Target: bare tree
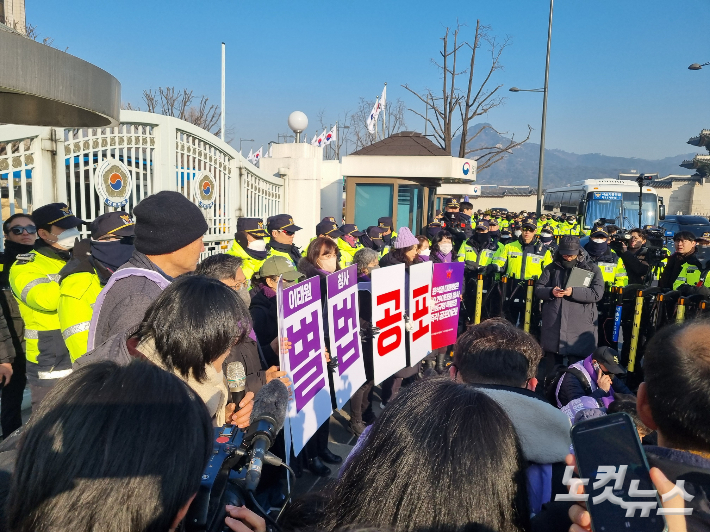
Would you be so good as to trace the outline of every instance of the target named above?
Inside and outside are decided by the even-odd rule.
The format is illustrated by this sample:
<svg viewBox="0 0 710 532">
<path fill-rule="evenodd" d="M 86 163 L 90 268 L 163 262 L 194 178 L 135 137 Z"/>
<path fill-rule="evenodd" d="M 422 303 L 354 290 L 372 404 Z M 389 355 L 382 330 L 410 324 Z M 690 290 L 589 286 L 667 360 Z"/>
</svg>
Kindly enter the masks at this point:
<svg viewBox="0 0 710 532">
<path fill-rule="evenodd" d="M 495 72 L 503 68 L 501 56 L 510 43 L 507 37 L 499 43 L 495 36 L 491 35 L 489 26 L 484 26 L 477 20 L 473 44 L 466 41 L 461 42 L 460 33 L 464 25 L 457 23 L 456 29 L 446 28 L 442 39 L 441 62 L 432 61 L 442 73 L 442 89 L 439 97 L 429 88 L 423 93 L 416 92 L 406 84 L 402 86 L 424 103 L 431 112 L 425 114 L 410 108 L 409 110 L 424 119 L 432 127 L 434 140 L 448 153 L 452 153 L 452 141 L 460 133 L 459 158 L 474 153 L 474 158 L 481 161 L 478 166 L 479 171 L 486 168 L 505 157 L 511 150 L 527 141 L 531 130 L 530 125 L 527 137 L 523 141 L 513 142 L 506 146 L 477 148 L 470 146 L 484 128 L 480 129 L 475 135 L 469 137 L 469 128 L 477 118 L 504 104 L 505 99 L 498 94 L 503 84 L 493 85 L 491 81 Z M 490 64 L 478 88 L 474 90 L 474 76 L 477 54 L 485 43 L 490 57 Z M 467 69 L 457 70 L 457 63 L 461 50 L 471 51 Z M 457 77 L 467 75 L 468 79 L 465 93 L 456 86 Z"/>
<path fill-rule="evenodd" d="M 159 87 L 157 92 L 152 89 L 144 90 L 142 98 L 146 105 L 147 112 L 156 113 L 179 118 L 199 127 L 217 136 L 221 135 L 220 121 L 221 117 L 221 112 L 218 106 L 214 104 L 209 104 L 209 100 L 205 95 L 201 96 L 198 103 L 192 105 L 195 98 L 192 91 L 187 89 L 177 90 L 173 87 Z M 232 143 L 234 131 L 230 126 L 226 131 L 225 139 L 228 143 Z M 121 108 L 129 110 L 140 110 L 140 107 L 134 106 L 128 101 Z"/>
<path fill-rule="evenodd" d="M 510 139 L 506 139 L 508 144 L 499 143 L 493 146 L 481 146 L 477 148 L 466 149 L 465 155 L 472 154 L 477 163 L 477 173 L 490 167 L 504 158 L 508 155 L 513 153 L 512 150 L 520 146 L 528 140 L 532 131 L 532 127 L 528 124 L 528 132 L 526 138 L 521 141 L 515 141 L 515 134 L 512 134 Z M 502 138 L 508 132 L 500 132 L 488 124 L 484 124 L 467 142 L 471 143 L 484 131 L 490 129 Z"/>
</svg>

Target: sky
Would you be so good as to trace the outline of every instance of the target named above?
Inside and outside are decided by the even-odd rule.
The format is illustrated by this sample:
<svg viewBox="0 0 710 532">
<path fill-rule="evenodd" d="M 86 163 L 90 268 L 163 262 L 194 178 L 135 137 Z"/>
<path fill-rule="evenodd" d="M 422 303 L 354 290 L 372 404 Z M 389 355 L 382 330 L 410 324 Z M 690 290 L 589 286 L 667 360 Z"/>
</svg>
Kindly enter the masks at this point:
<svg viewBox="0 0 710 532">
<path fill-rule="evenodd" d="M 472 42 L 477 18 L 500 39 L 509 38 L 511 43 L 502 56 L 503 71 L 496 72 L 492 81 L 502 85 L 506 103 L 481 119 L 510 134 L 525 135 L 529 123 L 534 129 L 531 140 L 539 143 L 543 94 L 507 92 L 509 87 L 534 88 L 543 87 L 549 8 L 548 0 L 450 0 L 438 2 L 411 0 L 320 2 L 247 2 L 240 0 L 123 0 L 112 2 L 105 0 L 26 0 L 27 21 L 36 26 L 41 37 L 52 36 L 55 46 L 99 66 L 116 77 L 122 85 L 122 101 L 143 107 L 142 90 L 168 86 L 187 88 L 220 104 L 221 42 L 226 42 L 226 119 L 237 148 L 241 137 L 255 140 L 243 143 L 244 152 L 277 140 L 277 135 L 288 133 L 287 116 L 297 109 L 309 116 L 308 139 L 314 135 L 321 110 L 328 125 L 356 108 L 360 97 L 374 99 L 387 81 L 389 101 L 399 98 L 421 112 L 424 106 L 400 86 L 404 84 L 419 90 L 441 87 L 440 74 L 430 60 L 439 54 L 444 27 L 464 23 L 461 35 Z M 700 71 L 687 70 L 689 64 L 710 61 L 710 48 L 704 42 L 704 22 L 710 14 L 710 0 L 598 0 L 594 1 L 556 0 L 553 19 L 546 141 L 547 147 L 573 152 L 656 159 L 695 151 L 685 142 L 710 124 L 707 95 L 710 90 L 710 66 Z M 423 131 L 423 120 L 407 111 L 407 130 Z M 475 81 L 487 70 L 484 53 L 477 62 Z"/>
</svg>

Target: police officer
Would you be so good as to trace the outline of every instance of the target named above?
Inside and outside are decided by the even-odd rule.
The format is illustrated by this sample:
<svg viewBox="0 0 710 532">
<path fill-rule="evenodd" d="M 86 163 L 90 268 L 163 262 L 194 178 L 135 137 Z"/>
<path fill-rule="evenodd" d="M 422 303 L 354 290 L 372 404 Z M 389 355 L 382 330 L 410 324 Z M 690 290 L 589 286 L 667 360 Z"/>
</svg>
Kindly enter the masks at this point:
<svg viewBox="0 0 710 532">
<path fill-rule="evenodd" d="M 458 251 L 457 261 L 462 262 L 475 262 L 478 267 L 484 267 L 491 263 L 493 256 L 504 247 L 501 243 L 493 241 L 489 231 L 489 225 L 484 219 L 477 222 L 475 233 L 461 245 Z"/>
<path fill-rule="evenodd" d="M 384 243 L 383 238 L 384 229 L 377 226 L 369 226 L 365 232 L 360 238 L 360 243 L 363 247 L 374 250 L 378 255 L 380 259 L 387 248 Z"/>
<path fill-rule="evenodd" d="M 695 237 L 690 231 L 682 231 L 675 234 L 673 238 L 675 247 L 675 252 L 668 259 L 667 264 L 659 280 L 659 287 L 677 289 L 683 284 L 696 285 L 700 279 L 702 271 L 702 265 L 696 255 L 696 246 Z"/>
<path fill-rule="evenodd" d="M 628 285 L 627 273 L 622 260 L 609 248 L 609 237 L 602 225 L 594 228 L 589 241 L 584 247 L 589 256 L 589 262 L 597 265 L 601 272 L 605 287 L 604 296 L 597 304 L 599 320 L 598 325 L 598 345 L 616 347 L 613 341 L 613 337 L 615 306 L 612 300 L 611 287 L 623 287 Z"/>
<path fill-rule="evenodd" d="M 492 257 L 492 263 L 510 278 L 520 281 L 539 278 L 544 268 L 552 262 L 552 256 L 549 249 L 543 245 L 535 234 L 538 226 L 533 218 L 527 218 L 523 220 L 520 236 L 504 246 Z M 525 309 L 525 287 L 520 284 L 510 296 L 510 321 L 515 324 L 522 320 Z"/>
<path fill-rule="evenodd" d="M 133 253 L 134 221 L 127 212 L 117 211 L 100 215 L 91 224 L 91 238 L 82 240 L 75 245 L 71 260 L 60 270 L 60 295 L 58 309 L 58 316 L 62 336 L 69 351 L 72 363 L 87 352 L 89 330 L 94 305 L 99 294 L 113 273 L 130 259 Z"/>
<path fill-rule="evenodd" d="M 263 221 L 259 218 L 239 218 L 237 221 L 237 229 L 234 240 L 231 247 L 226 253 L 242 259 L 242 271 L 248 281 L 260 268 L 268 254 L 266 248 L 267 242 L 263 239 L 269 235 L 264 229 Z"/>
<path fill-rule="evenodd" d="M 391 217 L 380 217 L 378 220 L 378 227 L 382 228 L 386 231 L 382 235 L 383 241 L 387 247 L 392 247 L 392 240 L 397 237 L 397 233 L 393 229 L 393 221 Z"/>
<path fill-rule="evenodd" d="M 539 238 L 543 245 L 547 247 L 553 257 L 556 252 L 558 248 L 558 244 L 555 241 L 555 231 L 553 227 L 549 224 L 544 224 L 540 229 Z"/>
<path fill-rule="evenodd" d="M 282 256 L 286 258 L 296 267 L 301 257 L 300 249 L 293 244 L 295 232 L 302 229 L 295 225 L 291 216 L 287 214 L 280 214 L 267 218 L 267 230 L 271 238 L 266 247 L 268 253 L 268 257 L 277 256 Z"/>
<path fill-rule="evenodd" d="M 343 224 L 338 230 L 343 234 L 337 239 L 336 243 L 340 252 L 339 262 L 341 269 L 351 265 L 353 262 L 354 253 L 363 247 L 358 240 L 365 234 L 363 231 L 359 231 L 357 226 L 354 224 Z"/>
<path fill-rule="evenodd" d="M 9 282 L 14 296 L 18 302 L 25 325 L 24 335 L 26 344 L 27 375 L 32 396 L 33 411 L 59 379 L 71 373 L 71 362 L 68 350 L 63 340 L 57 313 L 60 295 L 59 273 L 71 256 L 71 250 L 80 234 L 78 227 L 85 222 L 75 217 L 65 203 L 53 203 L 39 208 L 33 212 L 33 218 L 38 230 L 39 237 L 30 253 L 18 255 L 17 260 L 10 270 Z"/>
</svg>

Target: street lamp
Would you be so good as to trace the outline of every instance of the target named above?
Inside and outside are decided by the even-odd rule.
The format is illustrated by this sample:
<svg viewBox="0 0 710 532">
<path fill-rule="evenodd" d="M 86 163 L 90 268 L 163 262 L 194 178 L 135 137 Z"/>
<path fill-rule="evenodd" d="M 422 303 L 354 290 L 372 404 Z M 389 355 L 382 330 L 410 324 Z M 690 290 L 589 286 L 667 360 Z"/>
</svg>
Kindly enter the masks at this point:
<svg viewBox="0 0 710 532">
<path fill-rule="evenodd" d="M 708 62 L 701 64 L 695 63 L 691 64 L 688 68 L 690 70 L 701 70 L 703 66 L 707 66 L 710 65 L 710 62 Z"/>
<path fill-rule="evenodd" d="M 253 139 L 244 139 L 240 138 L 240 153 L 241 155 L 242 143 L 244 141 L 252 142 L 255 140 Z"/>
<path fill-rule="evenodd" d="M 547 99 L 548 93 L 549 70 L 550 56 L 551 36 L 553 16 L 553 6 L 554 0 L 550 0 L 550 6 L 548 28 L 548 33 L 544 89 L 520 89 L 516 87 L 510 87 L 509 92 L 543 92 L 543 102 L 541 136 L 539 163 L 537 194 L 537 202 L 536 213 L 539 218 L 542 208 L 542 193 L 544 165 L 545 136 L 546 132 Z"/>
</svg>

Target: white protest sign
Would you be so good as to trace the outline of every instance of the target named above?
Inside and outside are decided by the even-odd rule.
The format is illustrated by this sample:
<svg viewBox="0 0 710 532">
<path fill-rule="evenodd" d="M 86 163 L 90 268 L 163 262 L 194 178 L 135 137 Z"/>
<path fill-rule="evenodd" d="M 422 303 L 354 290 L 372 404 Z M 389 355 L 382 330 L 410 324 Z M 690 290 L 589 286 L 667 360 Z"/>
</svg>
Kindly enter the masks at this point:
<svg viewBox="0 0 710 532">
<path fill-rule="evenodd" d="M 376 269 L 371 272 L 372 288 L 372 324 L 381 330 L 374 341 L 373 350 L 374 380 L 377 385 L 407 365 L 406 356 L 404 319 L 405 301 L 405 264 L 398 264 L 384 268 Z"/>
</svg>

